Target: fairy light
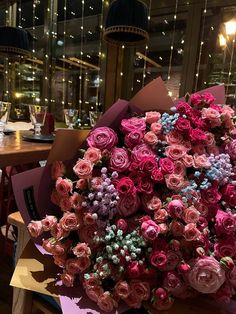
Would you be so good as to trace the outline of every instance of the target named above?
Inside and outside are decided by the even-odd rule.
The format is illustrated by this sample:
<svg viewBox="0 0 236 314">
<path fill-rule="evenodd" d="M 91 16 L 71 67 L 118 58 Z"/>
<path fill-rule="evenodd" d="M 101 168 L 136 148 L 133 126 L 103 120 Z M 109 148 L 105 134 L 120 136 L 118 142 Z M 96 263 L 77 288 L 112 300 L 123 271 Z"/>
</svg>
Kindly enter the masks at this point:
<svg viewBox="0 0 236 314">
<path fill-rule="evenodd" d="M 35 30 L 36 16 L 36 7 L 38 2 L 39 1 L 35 0 L 33 2 L 33 8 L 32 25 L 32 34 L 34 39 L 36 38 Z M 33 68 L 33 75 L 32 86 L 33 94 L 35 94 L 35 75 L 34 77 L 35 73 Z M 36 59 L 35 54 L 35 39 L 34 41 L 33 39 L 32 48 L 32 52 L 33 54 L 32 59 L 34 60 Z M 37 65 L 33 62 L 34 67 Z"/>
<path fill-rule="evenodd" d="M 146 86 L 145 85 L 146 72 L 147 66 L 147 61 L 146 61 L 148 53 L 148 50 L 149 48 L 147 44 L 145 47 L 145 56 L 143 69 L 142 78 L 142 87 Z M 148 19 L 150 22 L 151 18 L 151 12 L 152 0 L 149 1 L 148 15 Z"/>
<path fill-rule="evenodd" d="M 63 28 L 63 44 L 64 42 L 63 49 L 63 62 L 62 79 L 62 83 L 63 81 L 62 88 L 62 102 L 63 106 L 65 104 L 66 96 L 66 87 L 64 81 L 65 83 L 65 76 L 66 68 L 65 70 L 66 64 L 65 65 L 66 51 L 66 31 L 67 33 L 66 26 L 66 22 L 67 0 L 64 0 L 64 11 Z"/>
<path fill-rule="evenodd" d="M 228 74 L 228 78 L 226 92 L 226 96 L 228 95 L 228 91 L 230 83 L 232 72 L 233 60 L 234 56 L 235 44 L 235 37 L 232 41 L 232 48 L 230 60 L 230 65 Z"/>
<path fill-rule="evenodd" d="M 176 0 L 175 5 L 174 17 L 172 18 L 174 18 L 173 29 L 171 42 L 170 53 L 169 64 L 168 68 L 167 81 L 169 81 L 171 77 L 172 61 L 173 57 L 174 45 L 176 30 L 177 11 L 178 9 L 178 0 Z"/>
<path fill-rule="evenodd" d="M 85 1 L 83 0 L 81 2 L 82 9 L 81 18 L 81 35 L 80 52 L 80 56 L 81 62 L 83 59 L 83 46 L 84 28 L 84 15 Z M 81 116 L 82 106 L 82 78 L 83 70 L 81 66 L 80 69 L 80 74 L 79 81 L 80 79 L 79 89 L 79 113 Z"/>
<path fill-rule="evenodd" d="M 22 5 L 21 0 L 19 0 L 18 5 L 18 28 L 22 28 Z"/>
<path fill-rule="evenodd" d="M 204 40 L 204 30 L 206 17 L 207 9 L 208 0 L 205 0 L 205 2 L 203 14 L 202 28 L 200 41 L 199 56 L 198 55 L 197 70 L 195 76 L 196 77 L 195 82 L 195 91 L 197 90 L 199 78 L 200 67 L 202 54 L 202 51 L 204 43 L 203 38 Z"/>
</svg>

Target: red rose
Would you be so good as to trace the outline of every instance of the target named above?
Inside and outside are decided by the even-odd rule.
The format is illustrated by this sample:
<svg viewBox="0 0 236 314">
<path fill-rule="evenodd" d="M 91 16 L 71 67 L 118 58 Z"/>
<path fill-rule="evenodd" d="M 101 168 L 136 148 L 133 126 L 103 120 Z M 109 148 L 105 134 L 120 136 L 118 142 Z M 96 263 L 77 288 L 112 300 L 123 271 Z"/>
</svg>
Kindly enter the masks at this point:
<svg viewBox="0 0 236 314">
<path fill-rule="evenodd" d="M 234 233 L 236 228 L 236 219 L 234 215 L 230 212 L 224 212 L 220 210 L 218 210 L 216 216 L 216 221 L 215 225 L 216 233 L 219 234 L 230 234 L 230 235 Z"/>
<path fill-rule="evenodd" d="M 137 194 L 133 194 L 135 195 L 121 195 L 119 200 L 117 204 L 117 210 L 119 215 L 123 217 L 127 217 L 135 213 L 139 208 L 140 204 L 140 200 Z"/>
<path fill-rule="evenodd" d="M 187 115 L 191 113 L 192 112 L 192 108 L 191 107 L 188 103 L 180 101 L 180 102 L 177 103 L 176 108 L 177 112 L 183 115 Z"/>
<path fill-rule="evenodd" d="M 163 174 L 170 174 L 174 172 L 175 170 L 175 166 L 173 162 L 170 158 L 161 158 L 159 162 L 160 164 L 161 170 Z"/>
<path fill-rule="evenodd" d="M 167 262 L 167 257 L 166 252 L 162 251 L 156 251 L 152 252 L 152 253 L 150 257 L 150 261 L 152 265 L 160 270 L 164 270 L 166 268 Z"/>
<path fill-rule="evenodd" d="M 147 194 L 153 194 L 154 187 L 153 182 L 148 178 L 150 177 L 141 177 L 141 178 L 138 188 L 139 191 L 144 193 Z"/>
<path fill-rule="evenodd" d="M 156 182 L 162 182 L 164 179 L 163 172 L 162 174 L 161 168 L 157 168 L 153 169 L 153 170 L 151 174 L 151 179 Z"/>
<path fill-rule="evenodd" d="M 140 264 L 136 261 L 131 261 L 133 262 L 129 263 L 127 271 L 128 271 L 128 276 L 131 278 L 138 278 L 143 272 L 143 271 Z"/>
<path fill-rule="evenodd" d="M 124 178 L 121 178 L 116 187 L 116 188 L 119 193 L 119 194 L 124 195 L 130 194 L 133 195 L 136 193 L 136 189 L 133 182 L 130 178 L 126 177 L 122 177 Z"/>
<path fill-rule="evenodd" d="M 128 229 L 128 225 L 126 221 L 123 219 L 119 219 L 116 223 L 117 228 L 123 231 L 123 233 L 126 233 Z"/>
<path fill-rule="evenodd" d="M 205 132 L 198 128 L 194 129 L 191 129 L 189 133 L 189 136 L 192 142 L 202 142 L 206 140 L 207 138 L 207 136 Z"/>
<path fill-rule="evenodd" d="M 185 133 L 189 131 L 191 127 L 190 122 L 190 121 L 184 118 L 180 117 L 179 117 L 176 122 L 175 125 L 176 130 L 177 130 L 182 133 Z"/>
<path fill-rule="evenodd" d="M 201 196 L 203 201 L 209 204 L 215 204 L 219 202 L 221 198 L 221 195 L 216 188 L 211 187 L 211 188 L 204 190 L 201 191 Z"/>
<path fill-rule="evenodd" d="M 159 166 L 158 165 L 158 164 L 155 158 L 153 157 L 144 157 L 141 161 L 139 165 L 140 170 L 146 173 L 150 173 Z"/>
</svg>

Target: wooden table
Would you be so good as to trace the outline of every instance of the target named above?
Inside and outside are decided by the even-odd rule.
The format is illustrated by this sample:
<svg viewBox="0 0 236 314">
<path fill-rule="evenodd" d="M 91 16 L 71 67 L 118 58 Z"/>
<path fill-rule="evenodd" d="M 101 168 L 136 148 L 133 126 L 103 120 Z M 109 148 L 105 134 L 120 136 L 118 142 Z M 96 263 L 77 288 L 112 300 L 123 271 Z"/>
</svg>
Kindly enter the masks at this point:
<svg viewBox="0 0 236 314">
<path fill-rule="evenodd" d="M 0 168 L 8 166 L 14 166 L 22 164 L 25 164 L 33 162 L 37 162 L 41 160 L 46 160 L 51 149 L 53 143 L 47 143 L 29 142 L 23 140 L 22 135 L 30 135 L 33 133 L 29 131 L 17 131 L 9 135 L 5 135 L 2 141 L 0 141 Z"/>
</svg>

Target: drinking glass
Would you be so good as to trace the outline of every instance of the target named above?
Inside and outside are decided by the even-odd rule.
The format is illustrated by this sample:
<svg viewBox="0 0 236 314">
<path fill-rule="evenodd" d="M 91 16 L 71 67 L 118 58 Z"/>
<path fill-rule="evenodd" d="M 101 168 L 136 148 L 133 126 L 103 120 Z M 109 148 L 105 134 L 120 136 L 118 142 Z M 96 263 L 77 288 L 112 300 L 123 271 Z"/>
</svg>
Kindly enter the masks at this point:
<svg viewBox="0 0 236 314">
<path fill-rule="evenodd" d="M 4 131 L 5 126 L 8 121 L 9 115 L 10 113 L 11 103 L 7 102 L 4 102 L 0 101 L 0 137 L 1 139 L 4 135 L 3 131 Z"/>
<path fill-rule="evenodd" d="M 73 109 L 72 108 L 68 109 L 64 109 L 64 113 L 66 125 L 67 125 L 69 129 L 73 129 L 74 124 L 75 125 L 77 118 L 78 114 L 78 110 L 77 109 Z"/>
<path fill-rule="evenodd" d="M 36 136 L 40 136 L 41 134 L 41 128 L 44 124 L 47 111 L 47 106 L 31 105 L 29 105 L 30 118 L 32 123 L 34 126 L 34 131 Z"/>
<path fill-rule="evenodd" d="M 99 120 L 103 113 L 98 111 L 89 111 L 90 124 L 93 128 L 95 126 L 98 120 Z"/>
</svg>

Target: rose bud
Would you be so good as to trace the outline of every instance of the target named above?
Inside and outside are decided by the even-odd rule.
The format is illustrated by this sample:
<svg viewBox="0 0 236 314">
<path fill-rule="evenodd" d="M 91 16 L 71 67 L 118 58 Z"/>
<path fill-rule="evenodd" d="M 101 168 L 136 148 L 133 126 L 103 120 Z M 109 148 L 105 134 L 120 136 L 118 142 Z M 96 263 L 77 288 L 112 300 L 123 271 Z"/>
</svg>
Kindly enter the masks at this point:
<svg viewBox="0 0 236 314">
<path fill-rule="evenodd" d="M 233 258 L 227 257 L 223 257 L 222 259 L 221 257 L 220 264 L 225 270 L 232 270 L 234 267 L 234 263 L 232 259 Z"/>
<path fill-rule="evenodd" d="M 163 300 L 167 298 L 168 296 L 168 295 L 165 289 L 161 288 L 157 288 L 155 291 L 155 296 L 159 299 Z"/>
<path fill-rule="evenodd" d="M 183 263 L 178 266 L 178 271 L 181 273 L 186 273 L 191 269 L 190 265 L 187 264 L 187 263 Z"/>
<path fill-rule="evenodd" d="M 118 229 L 123 231 L 123 233 L 126 233 L 128 229 L 128 225 L 126 221 L 123 219 L 119 219 L 116 223 L 116 225 Z"/>
</svg>

